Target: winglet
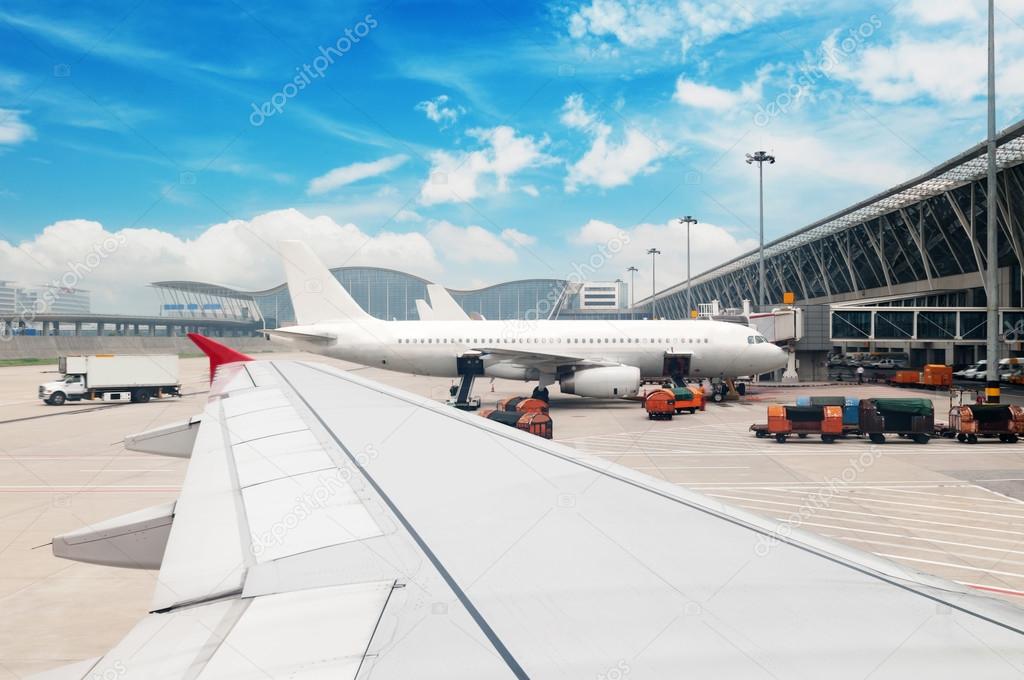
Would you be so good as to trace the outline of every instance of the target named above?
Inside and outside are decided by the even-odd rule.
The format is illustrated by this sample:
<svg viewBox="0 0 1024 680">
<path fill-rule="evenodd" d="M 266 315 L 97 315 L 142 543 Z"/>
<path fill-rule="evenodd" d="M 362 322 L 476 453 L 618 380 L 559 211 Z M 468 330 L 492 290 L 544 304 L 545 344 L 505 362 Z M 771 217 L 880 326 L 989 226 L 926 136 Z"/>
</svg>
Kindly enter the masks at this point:
<svg viewBox="0 0 1024 680">
<path fill-rule="evenodd" d="M 220 343 L 196 333 L 188 333 L 187 337 L 209 357 L 210 380 L 212 384 L 217 367 L 223 364 L 248 361 L 252 361 L 252 358 Z"/>
</svg>

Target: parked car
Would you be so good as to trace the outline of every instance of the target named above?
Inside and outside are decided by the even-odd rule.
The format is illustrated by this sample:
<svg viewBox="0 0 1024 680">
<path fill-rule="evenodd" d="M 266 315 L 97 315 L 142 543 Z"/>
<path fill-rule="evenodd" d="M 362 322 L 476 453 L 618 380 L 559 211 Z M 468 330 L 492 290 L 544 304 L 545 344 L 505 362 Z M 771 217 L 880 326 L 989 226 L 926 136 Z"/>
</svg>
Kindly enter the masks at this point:
<svg viewBox="0 0 1024 680">
<path fill-rule="evenodd" d="M 972 364 L 967 367 L 953 373 L 953 377 L 964 379 L 976 379 L 975 376 L 977 375 L 980 368 L 982 374 L 984 374 L 985 360 Z"/>
<path fill-rule="evenodd" d="M 981 360 L 968 368 L 953 374 L 959 377 L 969 380 L 978 380 L 982 381 L 986 379 L 987 367 L 987 360 Z M 999 361 L 997 372 L 1000 380 L 1007 380 L 1018 366 L 1024 365 L 1024 359 L 1014 358 L 1004 358 Z"/>
<path fill-rule="evenodd" d="M 960 377 L 967 380 L 983 380 L 985 377 L 987 369 L 987 363 L 985 359 L 978 362 L 960 372 L 959 378 Z"/>
<path fill-rule="evenodd" d="M 906 367 L 907 363 L 906 361 L 899 359 L 886 358 L 866 364 L 865 365 L 872 368 L 881 369 L 901 369 Z"/>
</svg>

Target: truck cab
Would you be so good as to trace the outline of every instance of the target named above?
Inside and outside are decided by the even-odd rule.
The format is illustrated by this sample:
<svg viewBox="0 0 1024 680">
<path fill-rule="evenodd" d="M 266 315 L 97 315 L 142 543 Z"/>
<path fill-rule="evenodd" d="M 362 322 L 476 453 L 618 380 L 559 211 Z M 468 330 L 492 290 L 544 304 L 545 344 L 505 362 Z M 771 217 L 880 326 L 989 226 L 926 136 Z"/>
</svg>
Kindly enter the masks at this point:
<svg viewBox="0 0 1024 680">
<path fill-rule="evenodd" d="M 80 374 L 66 374 L 61 380 L 45 383 L 39 386 L 39 397 L 49 404 L 60 405 L 68 401 L 76 401 L 81 400 L 86 391 L 84 376 Z"/>
</svg>

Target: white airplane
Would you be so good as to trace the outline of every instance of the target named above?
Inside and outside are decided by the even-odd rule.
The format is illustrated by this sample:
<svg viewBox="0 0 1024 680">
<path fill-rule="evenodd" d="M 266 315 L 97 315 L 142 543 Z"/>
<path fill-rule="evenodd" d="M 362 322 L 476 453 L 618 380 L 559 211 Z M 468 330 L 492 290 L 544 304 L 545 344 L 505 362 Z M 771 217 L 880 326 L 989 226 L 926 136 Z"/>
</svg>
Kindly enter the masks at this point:
<svg viewBox="0 0 1024 680">
<path fill-rule="evenodd" d="M 256 361 L 199 337 L 216 373 L 202 417 L 126 438 L 129 450 L 191 458 L 178 500 L 55 537 L 52 551 L 60 557 L 91 563 L 154 570 L 155 591 L 147 613 L 108 654 L 36 676 L 40 680 L 324 680 L 488 680 L 501 678 L 588 679 L 856 678 L 901 679 L 1019 678 L 1024 668 L 1024 610 L 949 581 L 934 577 L 575 450 L 324 365 L 286 360 Z M 81 615 L 103 626 L 103 612 L 90 608 Z"/>
<path fill-rule="evenodd" d="M 407 373 L 464 379 L 461 400 L 474 375 L 538 382 L 537 396 L 547 397 L 546 386 L 557 381 L 563 393 L 602 398 L 635 396 L 643 380 L 660 380 L 667 377 L 726 378 L 767 372 L 786 366 L 787 354 L 754 329 L 739 324 L 706 320 L 650 321 L 383 321 L 368 315 L 351 297 L 306 244 L 293 240 L 279 243 L 298 325 L 269 331 L 271 338 L 299 343 L 306 350 L 366 365 Z"/>
</svg>

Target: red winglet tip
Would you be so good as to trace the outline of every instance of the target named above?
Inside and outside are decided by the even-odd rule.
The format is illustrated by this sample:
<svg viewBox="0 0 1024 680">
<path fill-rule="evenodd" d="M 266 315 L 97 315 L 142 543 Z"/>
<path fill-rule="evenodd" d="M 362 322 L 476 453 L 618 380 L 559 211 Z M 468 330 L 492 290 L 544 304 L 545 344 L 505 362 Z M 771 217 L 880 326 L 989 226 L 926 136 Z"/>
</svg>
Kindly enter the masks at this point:
<svg viewBox="0 0 1024 680">
<path fill-rule="evenodd" d="M 209 357 L 210 375 L 210 381 L 213 381 L 216 370 L 220 365 L 237 362 L 252 361 L 251 357 L 211 339 L 196 333 L 188 333 L 187 337 L 205 354 Z"/>
</svg>

